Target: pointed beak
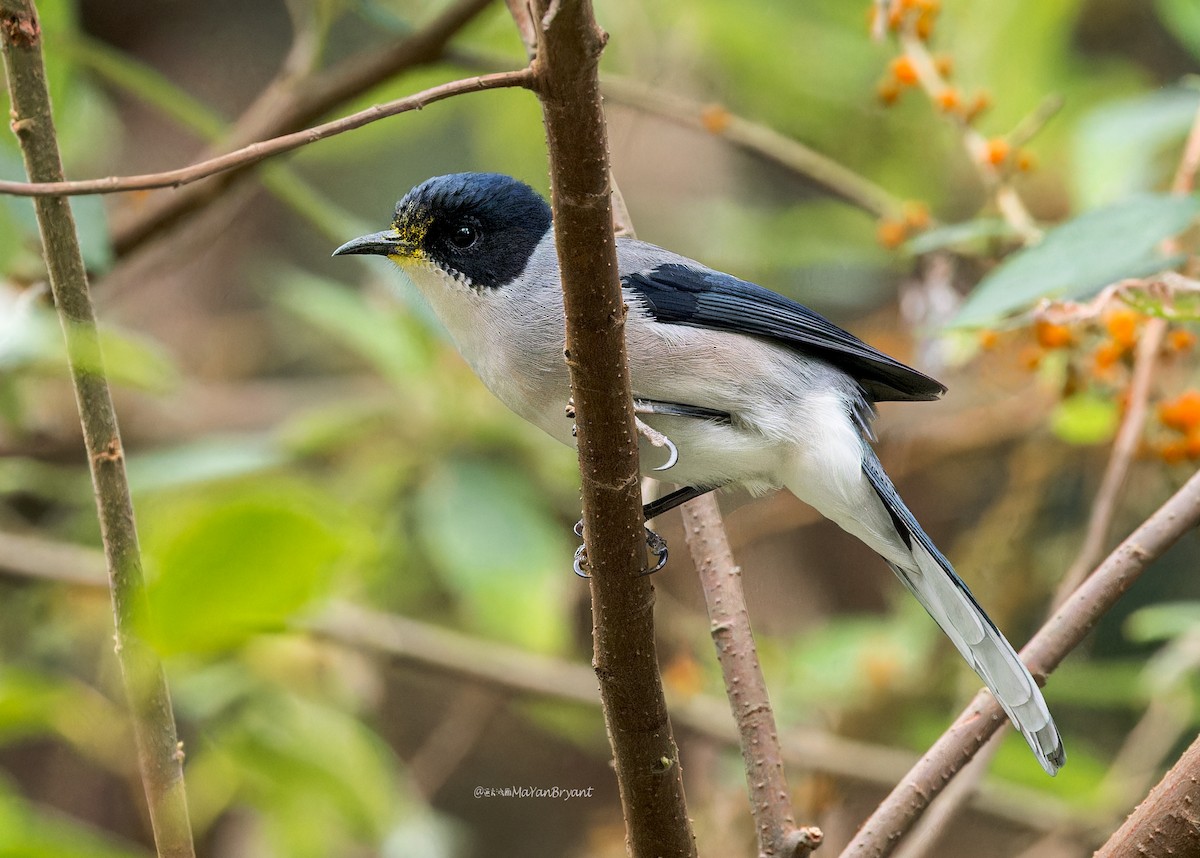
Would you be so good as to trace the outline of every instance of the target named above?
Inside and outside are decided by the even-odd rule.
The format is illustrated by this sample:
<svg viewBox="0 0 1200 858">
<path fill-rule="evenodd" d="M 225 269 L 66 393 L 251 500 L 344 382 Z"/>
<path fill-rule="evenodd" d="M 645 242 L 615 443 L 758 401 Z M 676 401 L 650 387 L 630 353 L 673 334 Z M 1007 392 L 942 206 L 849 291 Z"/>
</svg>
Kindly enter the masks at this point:
<svg viewBox="0 0 1200 858">
<path fill-rule="evenodd" d="M 395 256 L 393 255 L 406 256 L 412 255 L 412 246 L 402 240 L 398 230 L 394 227 L 387 230 L 362 236 L 348 241 L 333 252 L 332 256 L 359 254 L 366 255 Z"/>
</svg>

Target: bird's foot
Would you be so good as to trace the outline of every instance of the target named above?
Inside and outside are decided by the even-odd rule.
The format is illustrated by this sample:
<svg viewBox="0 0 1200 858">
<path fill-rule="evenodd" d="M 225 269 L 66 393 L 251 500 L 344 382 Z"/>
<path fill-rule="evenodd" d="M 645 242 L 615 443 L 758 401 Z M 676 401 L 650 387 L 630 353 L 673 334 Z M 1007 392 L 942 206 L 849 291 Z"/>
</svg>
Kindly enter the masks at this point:
<svg viewBox="0 0 1200 858">
<path fill-rule="evenodd" d="M 669 552 L 666 540 L 646 526 L 646 540 L 647 546 L 656 559 L 655 566 L 642 570 L 637 577 L 643 577 L 659 571 L 667 564 Z M 586 544 L 581 544 L 575 551 L 573 563 L 573 570 L 577 576 L 585 579 L 593 577 L 586 571 L 587 561 Z M 573 528 L 575 534 L 579 537 L 583 538 L 583 521 L 579 520 Z"/>
</svg>

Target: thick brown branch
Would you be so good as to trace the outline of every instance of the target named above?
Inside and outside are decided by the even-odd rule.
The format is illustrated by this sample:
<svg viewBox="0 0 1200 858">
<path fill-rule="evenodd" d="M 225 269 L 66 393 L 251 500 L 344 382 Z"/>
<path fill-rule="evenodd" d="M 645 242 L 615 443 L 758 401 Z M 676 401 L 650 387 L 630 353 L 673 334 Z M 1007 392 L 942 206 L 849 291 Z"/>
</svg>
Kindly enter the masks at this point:
<svg viewBox="0 0 1200 858">
<path fill-rule="evenodd" d="M 734 718 L 737 724 L 761 856 L 781 856 L 803 858 L 819 845 L 824 835 L 817 827 L 798 828 L 792 810 L 777 728 L 757 654 L 741 583 L 741 570 L 734 562 L 715 498 L 710 494 L 684 504 L 682 510 L 687 543 L 700 577 L 709 614 L 711 630 Z"/>
<path fill-rule="evenodd" d="M 61 197 L 38 197 L 35 206 L 52 291 L 67 346 L 67 353 L 93 482 L 114 610 L 116 650 L 130 706 L 139 767 L 159 856 L 192 858 L 194 852 L 182 772 L 182 757 L 165 676 L 154 651 L 136 635 L 135 624 L 146 615 L 147 606 L 138 541 L 117 420 L 103 368 L 95 318 L 69 201 Z M 12 108 L 12 127 L 20 143 L 27 173 L 34 182 L 58 182 L 63 176 L 41 51 L 41 33 L 32 0 L 0 0 L 0 34 Z"/>
<path fill-rule="evenodd" d="M 686 808 L 678 754 L 664 700 L 653 632 L 653 591 L 648 578 L 639 576 L 647 561 L 642 522 L 637 441 L 625 347 L 625 308 L 618 279 L 610 197 L 607 140 L 596 69 L 605 40 L 587 0 L 540 0 L 535 5 L 537 46 L 535 66 L 548 144 L 557 251 L 562 275 L 566 321 L 566 354 L 576 412 L 578 450 L 582 482 L 584 534 L 592 580 L 595 664 L 620 790 L 630 851 L 633 856 L 695 856 L 695 844 Z"/>
<path fill-rule="evenodd" d="M 1020 654 L 1034 675 L 1049 675 L 1151 563 L 1188 531 L 1200 525 L 1200 471 L 1115 549 L 1030 641 Z M 876 810 L 842 854 L 846 856 L 880 858 L 891 854 L 899 841 L 955 774 L 971 759 L 1006 719 L 991 694 L 984 689 Z"/>
<path fill-rule="evenodd" d="M 1173 767 L 1101 849 L 1096 852 L 1096 858 L 1119 858 L 1132 855 L 1160 858 L 1168 856 L 1194 855 L 1200 853 L 1200 738 L 1196 739 Z"/>
<path fill-rule="evenodd" d="M 353 130 L 381 119 L 422 108 L 437 101 L 463 94 L 506 87 L 531 87 L 533 80 L 532 69 L 522 69 L 450 82 L 389 102 L 371 107 L 339 119 L 297 132 L 250 145 L 232 152 L 182 168 L 153 174 L 74 181 L 28 182 L 0 181 L 0 193 L 35 197 L 101 194 L 182 186 L 224 172 L 240 169 L 309 144 Z"/>
</svg>

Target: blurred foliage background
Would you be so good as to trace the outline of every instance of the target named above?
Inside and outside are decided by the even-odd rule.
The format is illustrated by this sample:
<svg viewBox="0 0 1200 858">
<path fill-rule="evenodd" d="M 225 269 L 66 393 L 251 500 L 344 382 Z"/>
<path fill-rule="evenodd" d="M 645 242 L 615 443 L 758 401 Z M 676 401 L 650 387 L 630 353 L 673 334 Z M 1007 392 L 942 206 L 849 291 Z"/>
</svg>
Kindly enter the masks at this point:
<svg viewBox="0 0 1200 858">
<path fill-rule="evenodd" d="M 146 633 L 165 657 L 183 740 L 193 821 L 203 856 L 622 856 L 624 836 L 599 708 L 553 690 L 563 662 L 586 687 L 591 638 L 586 586 L 569 573 L 578 490 L 574 456 L 503 410 L 471 375 L 408 286 L 382 260 L 328 258 L 342 240 L 385 226 L 396 198 L 430 175 L 476 169 L 509 173 L 547 189 L 540 109 L 529 92 L 505 90 L 456 99 L 311 146 L 267 166 L 182 225 L 132 249 L 112 238 L 167 191 L 74 199 L 104 333 L 152 589 Z M 705 106 L 706 134 L 609 95 L 613 165 L 640 236 L 788 294 L 950 384 L 943 402 L 882 408 L 880 454 L 913 509 L 1014 643 L 1036 629 L 1077 550 L 1107 456 L 1145 306 L 1062 331 L 1003 318 L 1052 288 L 1011 295 L 1023 283 L 1065 283 L 1056 294 L 1083 298 L 1145 258 L 1121 258 L 1084 283 L 1071 273 L 1104 248 L 1084 220 L 1082 245 L 1056 234 L 1061 252 L 995 285 L 997 260 L 1014 246 L 946 109 L 904 83 L 894 40 L 872 41 L 867 1 L 641 3 L 618 0 L 596 4 L 610 37 L 603 72 Z M 31 203 L 0 196 L 0 856 L 145 856 L 151 848 L 114 659 L 97 524 L 56 321 L 47 300 Z M 944 0 L 928 45 L 987 140 L 1002 139 L 1053 96 L 1062 106 L 1011 158 L 1012 184 L 1036 219 L 1052 224 L 1117 204 L 1127 223 L 1107 245 L 1150 249 L 1191 222 L 1196 204 L 1135 196 L 1166 189 L 1199 101 L 1200 13 L 1193 0 Z M 978 682 L 875 556 L 786 495 L 760 500 L 723 496 L 778 717 L 788 735 L 857 739 L 838 765 L 791 765 L 798 814 L 839 843 L 974 692 Z M 147 172 L 188 163 L 226 132 L 285 65 L 296 29 L 312 40 L 318 69 L 405 37 L 444 8 L 431 0 L 164 3 L 39 1 L 66 169 L 71 177 Z M 983 793 L 943 839 L 940 855 L 1089 855 L 1195 734 L 1200 584 L 1194 535 L 1158 563 L 1052 679 L 1046 694 L 1065 735 L 1071 763 L 1049 781 L 1017 738 L 1004 740 Z M 1200 448 L 1193 323 L 1176 320 L 1157 374 L 1145 443 L 1120 500 L 1113 538 L 1126 534 L 1192 473 Z M 737 750 L 688 718 L 677 727 L 702 854 L 750 854 L 754 844 Z M 701 596 L 682 550 L 656 579 L 662 660 L 673 705 L 693 708 L 722 695 Z M 729 112 L 803 142 L 906 201 L 898 225 L 849 206 L 818 184 L 723 139 Z M 486 68 L 521 67 L 525 55 L 504 6 L 495 2 L 457 35 L 448 59 L 403 73 L 335 112 L 339 114 Z M 499 787 L 590 789 L 588 797 L 512 799 L 475 793 Z M 963 296 L 988 274 L 989 299 L 976 292 L 971 329 L 951 325 Z M 14 138 L 0 137 L 0 178 L 23 178 Z M 401 635 L 390 617 L 420 621 Z M 682 548 L 673 518 L 661 531 Z"/>
</svg>

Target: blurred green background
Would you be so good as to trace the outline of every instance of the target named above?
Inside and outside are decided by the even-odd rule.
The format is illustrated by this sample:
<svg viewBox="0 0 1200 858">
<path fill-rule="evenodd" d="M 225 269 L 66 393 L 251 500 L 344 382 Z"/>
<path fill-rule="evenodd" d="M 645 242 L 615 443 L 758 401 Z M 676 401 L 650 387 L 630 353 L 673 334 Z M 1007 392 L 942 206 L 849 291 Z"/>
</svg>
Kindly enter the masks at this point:
<svg viewBox="0 0 1200 858">
<path fill-rule="evenodd" d="M 203 856 L 622 856 L 625 842 L 602 718 L 596 705 L 519 686 L 554 685 L 563 661 L 587 691 L 591 637 L 587 587 L 569 571 L 578 501 L 574 456 L 503 410 L 471 375 L 404 280 L 382 260 L 328 258 L 341 241 L 386 225 L 396 198 L 430 175 L 476 169 L 510 173 L 547 190 L 540 108 L 531 93 L 510 89 L 454 99 L 308 147 L 267 167 L 194 217 L 132 250 L 111 240 L 167 191 L 75 199 L 123 432 L 150 583 L 152 614 L 144 630 L 165 658 L 183 741 L 193 822 Z M 640 236 L 794 297 L 951 386 L 943 402 L 881 408 L 881 456 L 913 509 L 1000 626 L 1018 646 L 1040 624 L 1060 578 L 1078 550 L 1120 407 L 1130 355 L 1090 375 L 1091 350 L 1112 331 L 1084 326 L 1064 351 L 989 306 L 976 321 L 1006 331 L 985 337 L 946 326 L 967 293 L 1010 247 L 956 128 L 916 89 L 886 107 L 876 92 L 899 48 L 869 38 L 869 2 L 657 3 L 597 2 L 596 15 L 611 35 L 602 72 L 670 96 L 724 108 L 809 146 L 975 238 L 937 249 L 881 246 L 879 221 L 792 171 L 609 95 L 613 167 Z M 0 196 L 0 856 L 144 856 L 152 851 L 115 662 L 95 513 L 59 333 L 46 293 L 31 203 Z M 825 828 L 831 854 L 979 685 L 877 557 L 786 495 L 753 501 L 735 492 L 723 497 L 780 726 L 817 742 L 828 732 L 862 742 L 837 765 L 790 765 L 798 817 Z M 1050 224 L 1167 188 L 1199 99 L 1200 9 L 1193 0 L 945 0 L 929 44 L 964 93 L 986 92 L 992 105 L 974 124 L 988 139 L 1007 134 L 1053 95 L 1063 107 L 1025 147 L 1037 166 L 1013 180 L 1033 216 Z M 289 55 L 294 25 L 314 41 L 315 74 L 402 38 L 445 7 L 425 0 L 164 3 L 39 1 L 61 143 L 70 177 L 148 172 L 190 163 L 252 104 Z M 1194 534 L 1156 564 L 1052 679 L 1045 693 L 1064 733 L 1071 763 L 1051 782 L 1018 739 L 1006 737 L 981 798 L 949 830 L 936 854 L 1088 856 L 1195 734 L 1200 592 Z M 661 658 L 672 704 L 700 712 L 722 693 L 702 602 L 675 519 L 659 523 L 676 551 L 656 582 Z M 754 854 L 739 754 L 689 718 L 676 725 L 701 854 Z M 333 112 L 333 116 L 488 68 L 520 68 L 525 55 L 503 4 L 493 2 L 453 40 L 453 58 L 402 74 Z M 1196 459 L 1161 454 L 1171 429 L 1153 419 L 1119 507 L 1113 538 L 1125 535 L 1193 472 Z M 1198 384 L 1185 320 L 1155 381 L 1156 403 Z M 362 636 L 393 615 L 422 622 L 389 653 Z M 476 788 L 593 789 L 573 799 L 476 797 Z M 14 137 L 0 138 L 0 178 L 24 178 Z M 458 634 L 420 649 L 429 625 Z"/>
</svg>

